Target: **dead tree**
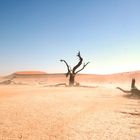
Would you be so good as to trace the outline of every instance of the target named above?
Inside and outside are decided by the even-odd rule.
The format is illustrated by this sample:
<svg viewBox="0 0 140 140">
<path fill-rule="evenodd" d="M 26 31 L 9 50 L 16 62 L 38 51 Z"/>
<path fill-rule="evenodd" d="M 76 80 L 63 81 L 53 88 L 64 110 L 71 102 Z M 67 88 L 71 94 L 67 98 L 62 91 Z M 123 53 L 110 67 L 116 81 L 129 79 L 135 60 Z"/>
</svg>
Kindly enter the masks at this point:
<svg viewBox="0 0 140 140">
<path fill-rule="evenodd" d="M 86 67 L 89 63 L 90 62 L 84 63 L 83 62 L 83 58 L 81 57 L 80 52 L 80 50 L 77 55 L 79 59 L 79 60 L 78 64 L 73 67 L 73 69 L 71 69 L 71 68 L 65 60 L 60 60 L 60 61 L 65 63 L 67 67 L 68 72 L 66 73 L 66 77 L 70 76 L 69 77 L 69 86 L 74 86 L 75 82 L 75 76 Z M 83 64 L 82 68 L 78 70 L 77 70 L 82 64 L 83 63 Z"/>
<path fill-rule="evenodd" d="M 131 89 L 129 90 L 125 90 L 119 87 L 116 88 L 118 89 L 125 93 L 130 93 L 131 96 L 139 96 L 140 98 L 140 91 L 135 85 L 136 80 L 133 78 L 131 82 Z"/>
</svg>

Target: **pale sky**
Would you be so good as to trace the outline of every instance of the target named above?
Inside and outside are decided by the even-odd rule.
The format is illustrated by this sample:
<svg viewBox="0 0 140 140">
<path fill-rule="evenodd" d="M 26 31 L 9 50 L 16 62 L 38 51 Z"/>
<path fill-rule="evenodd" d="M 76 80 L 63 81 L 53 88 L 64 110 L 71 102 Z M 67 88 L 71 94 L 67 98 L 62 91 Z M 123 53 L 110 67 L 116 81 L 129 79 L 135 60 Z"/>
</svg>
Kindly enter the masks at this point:
<svg viewBox="0 0 140 140">
<path fill-rule="evenodd" d="M 72 66 L 77 63 L 78 59 L 76 55 L 79 50 L 85 62 L 90 61 L 90 64 L 81 73 L 87 73 L 102 74 L 122 72 L 127 71 L 140 70 L 140 0 L 0 0 L 0 57 L 1 55 L 0 64 L 0 75 L 5 75 L 10 74 L 16 71 L 25 70 L 39 70 L 51 73 L 62 73 L 66 72 L 66 66 L 58 60 L 65 59 Z"/>
</svg>

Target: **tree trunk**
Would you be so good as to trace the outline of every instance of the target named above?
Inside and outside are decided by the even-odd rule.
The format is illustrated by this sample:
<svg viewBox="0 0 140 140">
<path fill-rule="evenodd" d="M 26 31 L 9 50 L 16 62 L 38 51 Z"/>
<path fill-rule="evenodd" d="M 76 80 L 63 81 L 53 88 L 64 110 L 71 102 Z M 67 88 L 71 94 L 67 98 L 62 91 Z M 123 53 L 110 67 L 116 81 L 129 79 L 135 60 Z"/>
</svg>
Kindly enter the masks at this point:
<svg viewBox="0 0 140 140">
<path fill-rule="evenodd" d="M 74 86 L 75 80 L 75 74 L 72 74 L 71 72 L 69 79 L 69 86 Z"/>
<path fill-rule="evenodd" d="M 135 83 L 135 79 L 132 79 L 131 85 L 131 89 L 135 89 L 136 88 Z"/>
</svg>

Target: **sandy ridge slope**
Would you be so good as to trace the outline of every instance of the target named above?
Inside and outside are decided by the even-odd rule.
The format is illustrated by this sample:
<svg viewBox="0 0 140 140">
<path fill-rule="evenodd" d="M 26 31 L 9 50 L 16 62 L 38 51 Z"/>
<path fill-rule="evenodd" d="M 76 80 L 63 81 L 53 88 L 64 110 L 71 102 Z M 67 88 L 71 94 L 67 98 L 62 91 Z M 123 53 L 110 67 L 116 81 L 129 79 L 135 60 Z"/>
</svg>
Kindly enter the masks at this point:
<svg viewBox="0 0 140 140">
<path fill-rule="evenodd" d="M 132 78 L 135 78 L 136 80 L 136 84 L 139 89 L 140 87 L 140 71 L 135 71 L 133 72 L 128 72 L 115 74 L 105 75 L 87 74 L 78 74 L 76 77 L 76 82 L 78 82 L 83 85 L 96 85 L 94 86 L 102 85 L 100 86 L 105 85 L 114 87 L 121 86 L 129 88 L 128 87 L 130 86 Z M 67 83 L 68 85 L 68 78 L 66 78 L 65 74 L 61 73 L 47 74 L 42 73 L 38 74 L 24 73 L 25 74 L 21 73 L 19 74 L 14 73 L 14 74 L 4 77 L 3 80 L 7 79 L 11 79 L 12 77 L 16 77 L 12 80 L 16 83 L 34 84 L 41 84 L 52 85 L 60 83 Z"/>
</svg>

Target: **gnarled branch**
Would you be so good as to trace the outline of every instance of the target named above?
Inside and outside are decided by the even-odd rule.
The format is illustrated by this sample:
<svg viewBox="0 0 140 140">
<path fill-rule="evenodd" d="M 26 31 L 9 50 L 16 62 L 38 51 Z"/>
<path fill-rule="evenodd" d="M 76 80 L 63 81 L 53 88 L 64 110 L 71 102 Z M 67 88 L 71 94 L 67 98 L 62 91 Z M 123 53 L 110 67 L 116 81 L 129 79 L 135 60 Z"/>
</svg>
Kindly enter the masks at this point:
<svg viewBox="0 0 140 140">
<path fill-rule="evenodd" d="M 67 67 L 68 72 L 66 73 L 66 77 L 68 77 L 68 75 L 69 75 L 71 70 L 69 65 L 68 64 L 65 60 L 60 60 L 60 61 L 65 63 Z"/>
<path fill-rule="evenodd" d="M 76 72 L 75 72 L 78 67 L 82 64 L 83 59 L 80 54 L 80 50 L 77 55 L 79 57 L 79 61 L 77 65 L 73 68 L 73 74 L 76 74 Z"/>
<path fill-rule="evenodd" d="M 83 67 L 74 74 L 76 74 L 83 70 L 90 62 L 85 63 L 87 64 L 84 63 Z"/>
<path fill-rule="evenodd" d="M 122 89 L 123 88 L 117 87 L 117 89 L 118 89 L 125 93 L 131 93 L 131 91 Z"/>
</svg>

